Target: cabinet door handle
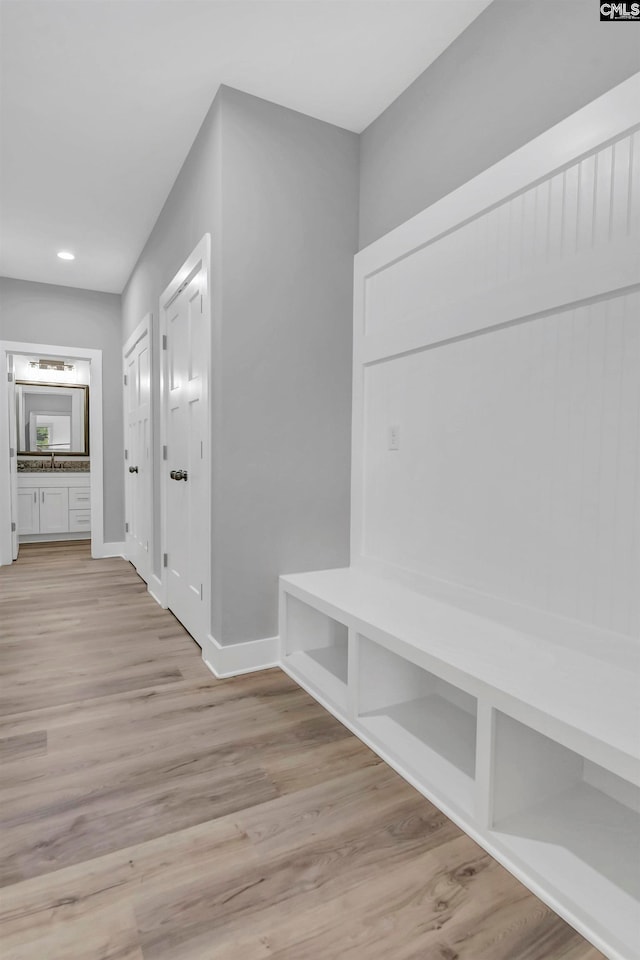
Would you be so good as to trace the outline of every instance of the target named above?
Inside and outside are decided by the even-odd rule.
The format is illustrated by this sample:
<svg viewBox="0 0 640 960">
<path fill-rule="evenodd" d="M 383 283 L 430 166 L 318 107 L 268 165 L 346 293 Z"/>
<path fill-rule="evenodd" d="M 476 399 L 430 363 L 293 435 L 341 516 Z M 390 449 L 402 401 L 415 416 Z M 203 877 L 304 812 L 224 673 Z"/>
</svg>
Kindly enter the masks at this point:
<svg viewBox="0 0 640 960">
<path fill-rule="evenodd" d="M 45 499 L 45 491 L 43 490 L 42 489 L 41 494 L 42 503 L 44 503 Z"/>
<path fill-rule="evenodd" d="M 34 490 L 34 503 L 37 503 L 37 492 L 38 491 Z"/>
</svg>

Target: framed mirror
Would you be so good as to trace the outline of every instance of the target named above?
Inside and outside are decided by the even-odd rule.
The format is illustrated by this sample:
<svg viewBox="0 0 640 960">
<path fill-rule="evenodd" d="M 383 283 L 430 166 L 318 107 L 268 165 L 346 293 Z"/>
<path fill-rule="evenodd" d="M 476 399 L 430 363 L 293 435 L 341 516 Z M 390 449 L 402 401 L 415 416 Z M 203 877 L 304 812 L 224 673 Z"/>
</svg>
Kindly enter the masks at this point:
<svg viewBox="0 0 640 960">
<path fill-rule="evenodd" d="M 16 380 L 16 399 L 18 456 L 40 456 L 60 453 L 67 457 L 89 455 L 89 387 L 85 385 L 23 381 Z"/>
</svg>

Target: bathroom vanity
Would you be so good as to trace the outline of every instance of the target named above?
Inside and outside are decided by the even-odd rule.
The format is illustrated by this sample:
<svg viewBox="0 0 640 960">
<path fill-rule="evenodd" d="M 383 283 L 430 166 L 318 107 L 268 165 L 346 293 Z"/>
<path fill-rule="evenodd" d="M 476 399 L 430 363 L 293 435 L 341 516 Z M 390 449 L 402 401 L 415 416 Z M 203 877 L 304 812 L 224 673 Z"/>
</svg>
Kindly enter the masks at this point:
<svg viewBox="0 0 640 960">
<path fill-rule="evenodd" d="M 91 527 L 90 473 L 86 471 L 54 469 L 18 472 L 18 533 L 20 542 L 89 538 Z"/>
</svg>

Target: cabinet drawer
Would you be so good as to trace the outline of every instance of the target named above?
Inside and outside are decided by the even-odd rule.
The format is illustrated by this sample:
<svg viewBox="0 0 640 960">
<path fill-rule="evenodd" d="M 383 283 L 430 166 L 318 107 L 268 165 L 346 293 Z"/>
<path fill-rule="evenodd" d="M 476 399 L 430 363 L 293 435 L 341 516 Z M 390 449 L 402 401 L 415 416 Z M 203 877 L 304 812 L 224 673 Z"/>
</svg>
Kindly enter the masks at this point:
<svg viewBox="0 0 640 960">
<path fill-rule="evenodd" d="M 88 509 L 90 506 L 90 488 L 80 487 L 78 488 L 69 488 L 69 509 Z"/>
<path fill-rule="evenodd" d="M 91 512 L 87 509 L 74 509 L 69 511 L 69 531 L 86 531 L 90 530 Z"/>
</svg>

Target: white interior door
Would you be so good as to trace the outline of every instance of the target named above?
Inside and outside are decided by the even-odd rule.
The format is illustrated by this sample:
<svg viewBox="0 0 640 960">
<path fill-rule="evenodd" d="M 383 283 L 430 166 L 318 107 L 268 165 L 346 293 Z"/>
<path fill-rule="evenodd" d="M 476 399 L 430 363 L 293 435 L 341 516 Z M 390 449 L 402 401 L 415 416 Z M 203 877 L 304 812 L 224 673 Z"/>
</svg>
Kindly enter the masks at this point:
<svg viewBox="0 0 640 960">
<path fill-rule="evenodd" d="M 147 323 L 141 336 L 125 347 L 124 362 L 125 439 L 127 454 L 125 461 L 126 539 L 127 558 L 134 564 L 139 575 L 148 583 L 150 572 L 151 506 L 152 488 L 151 459 L 151 386 L 150 373 L 151 367 L 149 327 Z"/>
<path fill-rule="evenodd" d="M 167 472 L 165 480 L 165 532 L 167 605 L 201 645 L 206 632 L 209 539 L 208 530 L 208 491 L 206 453 L 208 422 L 207 402 L 208 348 L 207 316 L 204 309 L 205 272 L 201 266 L 165 309 L 166 327 L 166 373 L 165 384 L 167 460 L 162 463 Z"/>
</svg>

